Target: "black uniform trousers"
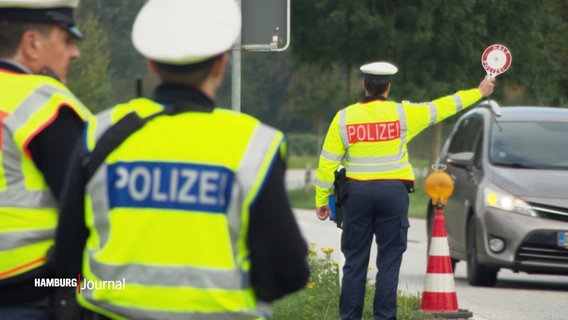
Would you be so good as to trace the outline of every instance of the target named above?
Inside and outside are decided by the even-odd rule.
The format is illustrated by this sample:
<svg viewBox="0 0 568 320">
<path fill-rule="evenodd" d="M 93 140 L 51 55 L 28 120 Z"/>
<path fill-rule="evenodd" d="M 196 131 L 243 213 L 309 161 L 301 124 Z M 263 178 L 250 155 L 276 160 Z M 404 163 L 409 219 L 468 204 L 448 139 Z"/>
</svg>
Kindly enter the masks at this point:
<svg viewBox="0 0 568 320">
<path fill-rule="evenodd" d="M 345 205 L 345 213 L 341 243 L 341 248 L 346 260 L 344 265 L 339 308 L 341 319 L 362 319 L 367 273 L 373 236 L 375 236 L 378 248 L 378 252 L 376 264 L 378 271 L 376 278 L 373 312 L 375 320 L 396 319 L 396 309 L 399 272 L 403 254 L 407 248 L 408 214 L 409 195 L 403 182 L 399 180 L 349 181 L 349 193 Z"/>
</svg>

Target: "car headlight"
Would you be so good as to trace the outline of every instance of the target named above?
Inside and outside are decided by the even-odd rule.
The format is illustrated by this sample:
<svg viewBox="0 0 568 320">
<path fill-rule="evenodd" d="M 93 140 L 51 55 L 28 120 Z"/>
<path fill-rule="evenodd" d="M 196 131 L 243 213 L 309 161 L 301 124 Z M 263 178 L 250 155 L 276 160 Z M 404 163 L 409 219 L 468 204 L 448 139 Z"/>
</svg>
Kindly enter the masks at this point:
<svg viewBox="0 0 568 320">
<path fill-rule="evenodd" d="M 484 199 L 487 206 L 507 211 L 525 215 L 534 217 L 538 217 L 538 214 L 534 211 L 532 207 L 524 201 L 512 195 L 500 190 L 497 190 L 494 188 L 487 187 L 484 189 L 485 195 Z"/>
</svg>

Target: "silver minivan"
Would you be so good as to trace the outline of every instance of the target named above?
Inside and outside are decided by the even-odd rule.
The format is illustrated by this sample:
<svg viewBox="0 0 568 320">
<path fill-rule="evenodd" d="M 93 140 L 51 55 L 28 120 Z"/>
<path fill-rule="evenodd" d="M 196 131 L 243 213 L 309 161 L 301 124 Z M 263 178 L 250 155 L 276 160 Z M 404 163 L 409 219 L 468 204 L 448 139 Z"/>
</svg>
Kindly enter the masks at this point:
<svg viewBox="0 0 568 320">
<path fill-rule="evenodd" d="M 467 281 L 474 286 L 495 286 L 500 268 L 506 268 L 518 272 L 568 275 L 568 109 L 544 107 L 507 107 L 499 108 L 479 107 L 470 110 L 460 117 L 441 151 L 438 162 L 446 165 L 446 171 L 454 180 L 455 188 L 444 209 L 448 241 L 453 268 L 458 261 L 467 261 Z M 436 208 L 429 204 L 427 214 L 428 233 L 430 236 Z M 496 101 L 487 101 L 481 104 L 496 106 Z"/>
</svg>

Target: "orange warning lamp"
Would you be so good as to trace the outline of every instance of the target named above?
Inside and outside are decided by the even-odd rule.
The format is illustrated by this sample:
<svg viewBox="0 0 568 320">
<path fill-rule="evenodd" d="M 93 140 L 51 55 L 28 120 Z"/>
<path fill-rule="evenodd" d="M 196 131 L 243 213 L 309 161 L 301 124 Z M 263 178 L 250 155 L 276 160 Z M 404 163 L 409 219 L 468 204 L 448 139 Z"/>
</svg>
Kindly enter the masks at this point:
<svg viewBox="0 0 568 320">
<path fill-rule="evenodd" d="M 454 183 L 451 177 L 445 172 L 446 166 L 444 165 L 433 165 L 432 167 L 435 171 L 427 176 L 424 183 L 426 191 L 428 195 L 432 200 L 432 204 L 436 206 L 442 206 L 446 205 L 447 200 L 453 192 L 454 188 Z"/>
</svg>

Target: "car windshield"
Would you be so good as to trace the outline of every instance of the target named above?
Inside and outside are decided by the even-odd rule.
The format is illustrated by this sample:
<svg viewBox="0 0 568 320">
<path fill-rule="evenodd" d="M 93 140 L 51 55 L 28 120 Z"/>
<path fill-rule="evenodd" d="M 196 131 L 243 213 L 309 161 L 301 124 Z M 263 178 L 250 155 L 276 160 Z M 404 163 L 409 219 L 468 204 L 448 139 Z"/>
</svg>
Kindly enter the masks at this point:
<svg viewBox="0 0 568 320">
<path fill-rule="evenodd" d="M 552 169 L 564 170 L 568 169 L 568 123 L 555 121 L 529 122 L 500 122 L 498 126 L 494 123 L 491 132 L 491 139 L 489 149 L 489 158 L 490 162 L 496 165 L 507 166 L 515 168 Z"/>
</svg>

